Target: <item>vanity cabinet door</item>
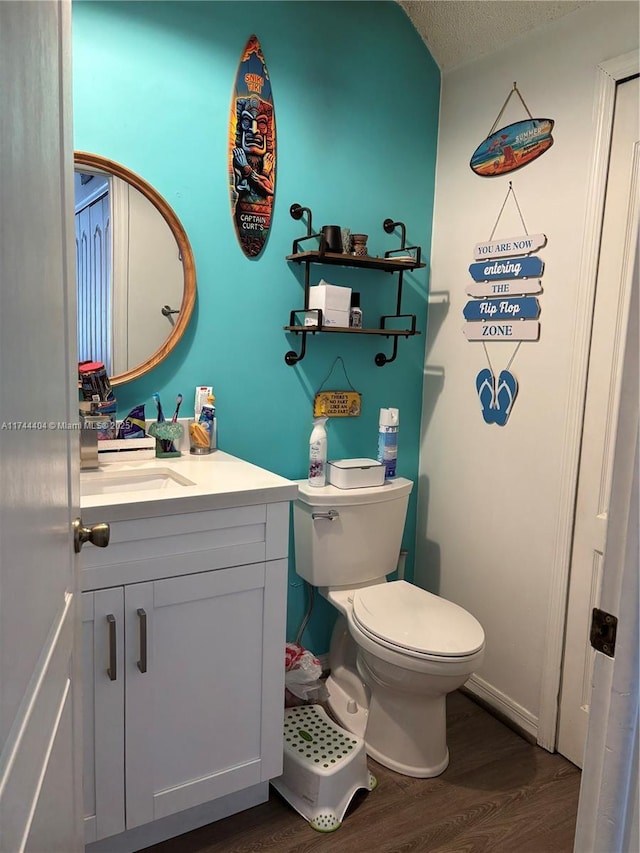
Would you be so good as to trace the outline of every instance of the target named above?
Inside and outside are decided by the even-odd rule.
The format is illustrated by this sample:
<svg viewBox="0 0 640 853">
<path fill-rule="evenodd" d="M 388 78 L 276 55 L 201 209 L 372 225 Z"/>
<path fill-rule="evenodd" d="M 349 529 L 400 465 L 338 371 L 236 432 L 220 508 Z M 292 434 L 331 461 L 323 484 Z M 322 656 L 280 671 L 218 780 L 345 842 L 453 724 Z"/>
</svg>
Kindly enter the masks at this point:
<svg viewBox="0 0 640 853">
<path fill-rule="evenodd" d="M 126 621 L 126 800 L 127 830 L 278 776 L 282 771 L 282 739 L 286 586 L 287 560 L 276 560 L 126 586 L 124 590 Z"/>
<path fill-rule="evenodd" d="M 85 844 L 125 831 L 124 776 L 124 600 L 122 587 L 82 593 L 83 619 L 83 776 Z"/>
</svg>

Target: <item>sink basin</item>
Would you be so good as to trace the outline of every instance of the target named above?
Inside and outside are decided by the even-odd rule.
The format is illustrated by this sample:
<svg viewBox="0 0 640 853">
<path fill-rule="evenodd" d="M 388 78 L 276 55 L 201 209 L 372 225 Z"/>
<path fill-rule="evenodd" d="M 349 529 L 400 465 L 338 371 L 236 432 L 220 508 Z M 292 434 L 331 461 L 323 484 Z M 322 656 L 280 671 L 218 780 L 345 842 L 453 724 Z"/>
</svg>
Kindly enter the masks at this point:
<svg viewBox="0 0 640 853">
<path fill-rule="evenodd" d="M 168 469 L 155 469 L 153 470 L 132 470 L 112 472 L 108 471 L 85 472 L 81 473 L 80 482 L 81 495 L 85 496 L 126 492 L 178 490 L 186 486 L 196 485 L 193 481 Z"/>
</svg>

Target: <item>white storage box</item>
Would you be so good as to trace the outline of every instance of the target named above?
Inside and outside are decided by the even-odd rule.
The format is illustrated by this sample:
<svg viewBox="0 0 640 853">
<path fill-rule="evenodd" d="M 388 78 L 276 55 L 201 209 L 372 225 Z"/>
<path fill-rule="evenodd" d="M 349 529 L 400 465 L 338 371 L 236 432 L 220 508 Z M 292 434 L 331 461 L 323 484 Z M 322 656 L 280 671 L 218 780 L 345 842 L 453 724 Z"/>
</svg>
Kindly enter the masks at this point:
<svg viewBox="0 0 640 853">
<path fill-rule="evenodd" d="M 329 483 L 338 488 L 345 489 L 362 488 L 383 485 L 385 480 L 385 466 L 376 460 L 365 458 L 354 458 L 329 461 L 327 466 Z"/>
<path fill-rule="evenodd" d="M 349 318 L 351 298 L 351 288 L 333 285 L 321 280 L 319 284 L 309 288 L 309 315 L 305 316 L 305 325 L 317 325 L 317 316 L 312 309 L 321 309 L 323 316 L 323 325 L 349 327 Z"/>
</svg>

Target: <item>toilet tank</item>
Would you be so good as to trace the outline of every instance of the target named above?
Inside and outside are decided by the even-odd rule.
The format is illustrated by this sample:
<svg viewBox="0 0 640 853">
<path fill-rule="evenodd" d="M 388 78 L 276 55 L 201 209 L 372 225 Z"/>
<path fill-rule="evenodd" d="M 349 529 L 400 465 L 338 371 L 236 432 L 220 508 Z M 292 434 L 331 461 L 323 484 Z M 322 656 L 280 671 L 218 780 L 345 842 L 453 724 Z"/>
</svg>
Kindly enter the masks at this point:
<svg viewBox="0 0 640 853">
<path fill-rule="evenodd" d="M 409 497 L 414 483 L 406 478 L 395 478 L 380 486 L 345 490 L 330 485 L 323 487 L 310 487 L 306 481 L 298 481 L 298 499 L 294 502 L 293 512 L 296 572 L 313 586 L 356 585 L 382 577 L 394 571 L 397 566 Z"/>
</svg>

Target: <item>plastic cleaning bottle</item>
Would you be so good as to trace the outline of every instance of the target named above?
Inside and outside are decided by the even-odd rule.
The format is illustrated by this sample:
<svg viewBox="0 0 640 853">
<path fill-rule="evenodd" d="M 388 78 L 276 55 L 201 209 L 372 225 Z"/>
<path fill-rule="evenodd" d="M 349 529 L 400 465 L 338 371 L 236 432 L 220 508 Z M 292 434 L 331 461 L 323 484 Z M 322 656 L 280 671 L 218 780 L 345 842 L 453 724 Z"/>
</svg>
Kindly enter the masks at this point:
<svg viewBox="0 0 640 853">
<path fill-rule="evenodd" d="M 399 408 L 380 408 L 378 443 L 378 461 L 384 464 L 385 468 L 385 478 L 391 478 L 396 477 L 397 447 L 399 424 Z"/>
<path fill-rule="evenodd" d="M 313 428 L 310 436 L 309 447 L 309 461 L 308 484 L 314 487 L 322 487 L 326 485 L 327 440 L 326 427 L 327 417 L 321 417 L 313 420 Z"/>
</svg>

